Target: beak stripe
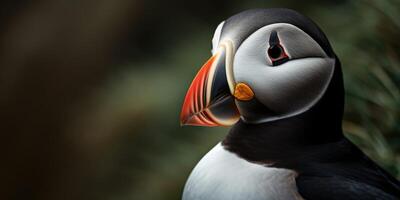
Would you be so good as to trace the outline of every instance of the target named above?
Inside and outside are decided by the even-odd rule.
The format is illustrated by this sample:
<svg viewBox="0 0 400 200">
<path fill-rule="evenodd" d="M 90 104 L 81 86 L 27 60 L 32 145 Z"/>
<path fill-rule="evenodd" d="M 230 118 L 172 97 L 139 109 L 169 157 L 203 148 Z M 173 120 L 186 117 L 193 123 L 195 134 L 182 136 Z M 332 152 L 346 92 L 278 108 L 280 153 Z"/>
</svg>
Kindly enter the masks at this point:
<svg viewBox="0 0 400 200">
<path fill-rule="evenodd" d="M 199 119 L 208 125 L 212 125 L 213 123 L 213 122 L 208 120 L 206 116 L 206 112 L 208 111 L 205 111 L 200 113 L 201 117 L 200 115 Z"/>
<path fill-rule="evenodd" d="M 216 57 L 212 56 L 207 62 L 200 70 L 193 81 L 189 88 L 188 92 L 185 98 L 181 116 L 182 121 L 181 122 L 182 124 L 191 123 L 195 124 L 197 120 L 198 121 L 207 122 L 207 125 L 211 126 L 213 123 L 209 121 L 204 121 L 206 117 L 197 114 L 204 112 L 203 109 L 207 107 L 205 100 L 205 92 L 207 89 L 207 83 L 209 72 L 214 62 Z"/>
<path fill-rule="evenodd" d="M 193 112 L 196 113 L 200 110 L 198 99 L 198 93 L 196 92 L 194 92 L 193 99 L 192 98 L 194 106 Z M 194 90 L 197 91 L 199 86 L 199 84 L 195 84 L 194 87 L 195 87 Z M 201 77 L 200 78 L 201 80 Z"/>
<path fill-rule="evenodd" d="M 234 123 L 240 118 L 234 104 L 234 100 L 229 90 L 229 86 L 225 77 L 226 75 L 225 71 L 226 70 L 221 70 L 221 66 L 225 69 L 225 56 L 224 49 L 220 48 L 218 52 L 213 55 L 201 68 L 193 80 L 189 88 L 182 106 L 182 111 L 180 117 L 181 125 L 190 125 L 213 126 L 229 125 Z M 227 97 L 223 99 L 220 99 L 221 96 Z"/>
</svg>

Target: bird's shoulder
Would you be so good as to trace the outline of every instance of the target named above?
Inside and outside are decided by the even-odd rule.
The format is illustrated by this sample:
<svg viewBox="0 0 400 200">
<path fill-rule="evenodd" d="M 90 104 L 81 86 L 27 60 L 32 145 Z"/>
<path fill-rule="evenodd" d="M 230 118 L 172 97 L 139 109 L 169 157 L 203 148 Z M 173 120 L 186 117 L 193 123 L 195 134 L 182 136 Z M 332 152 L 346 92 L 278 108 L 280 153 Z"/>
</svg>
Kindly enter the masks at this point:
<svg viewBox="0 0 400 200">
<path fill-rule="evenodd" d="M 365 183 L 361 182 L 342 177 L 327 177 L 305 176 L 300 176 L 296 179 L 296 183 L 298 190 L 299 194 L 305 199 L 311 200 L 315 199 L 334 200 L 357 200 L 361 199 L 366 200 L 391 200 L 400 199 L 394 195 L 375 187 Z"/>
<path fill-rule="evenodd" d="M 330 157 L 334 159 L 316 161 L 305 165 L 298 170 L 302 171 L 296 179 L 296 184 L 301 195 L 308 199 L 384 199 L 400 199 L 400 182 L 374 162 L 352 143 L 346 139 L 336 146 L 330 146 L 329 155 L 323 155 L 326 157 Z M 335 154 L 331 152 L 337 152 Z"/>
</svg>

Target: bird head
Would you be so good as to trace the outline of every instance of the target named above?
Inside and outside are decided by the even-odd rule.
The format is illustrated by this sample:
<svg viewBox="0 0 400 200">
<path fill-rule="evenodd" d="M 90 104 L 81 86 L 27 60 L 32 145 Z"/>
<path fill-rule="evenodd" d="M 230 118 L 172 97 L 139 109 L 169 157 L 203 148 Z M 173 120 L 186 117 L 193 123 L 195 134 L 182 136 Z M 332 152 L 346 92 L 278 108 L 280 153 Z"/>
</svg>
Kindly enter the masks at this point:
<svg viewBox="0 0 400 200">
<path fill-rule="evenodd" d="M 332 50 L 328 41 L 323 33 L 316 24 L 306 17 L 292 10 L 275 8 L 276 9 L 258 9 L 245 11 L 233 16 L 219 24 L 215 31 L 212 41 L 212 56 L 200 69 L 189 88 L 184 101 L 180 118 L 182 125 L 215 126 L 229 126 L 234 124 L 240 119 L 247 123 L 255 124 L 269 122 L 292 117 L 308 111 L 319 102 L 328 91 L 328 88 L 333 88 L 330 93 L 337 94 L 338 104 L 343 97 L 342 87 L 331 87 L 335 73 L 340 73 L 340 64 Z M 339 86 L 342 81 L 340 75 Z"/>
</svg>

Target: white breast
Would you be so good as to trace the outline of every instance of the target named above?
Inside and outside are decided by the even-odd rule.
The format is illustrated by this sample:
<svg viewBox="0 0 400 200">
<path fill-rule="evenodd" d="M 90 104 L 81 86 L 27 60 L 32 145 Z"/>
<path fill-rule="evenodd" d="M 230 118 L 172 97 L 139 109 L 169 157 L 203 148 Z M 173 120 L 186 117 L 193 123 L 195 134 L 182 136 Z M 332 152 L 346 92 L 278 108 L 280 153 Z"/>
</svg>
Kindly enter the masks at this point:
<svg viewBox="0 0 400 200">
<path fill-rule="evenodd" d="M 285 200 L 302 199 L 298 193 L 295 182 L 296 173 L 291 170 L 274 168 L 252 163 L 251 163 L 224 149 L 220 143 L 204 156 L 194 169 L 186 183 L 183 194 L 183 200 Z"/>
</svg>

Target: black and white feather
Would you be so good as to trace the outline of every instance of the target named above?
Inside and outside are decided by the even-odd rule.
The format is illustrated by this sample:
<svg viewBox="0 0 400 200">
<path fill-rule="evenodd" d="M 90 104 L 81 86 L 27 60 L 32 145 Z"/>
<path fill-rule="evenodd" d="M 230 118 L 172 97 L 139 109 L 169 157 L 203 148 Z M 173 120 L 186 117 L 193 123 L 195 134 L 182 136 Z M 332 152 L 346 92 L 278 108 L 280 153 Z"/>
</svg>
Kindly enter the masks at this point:
<svg viewBox="0 0 400 200">
<path fill-rule="evenodd" d="M 343 136 L 342 129 L 342 118 L 344 106 L 344 92 L 341 65 L 323 32 L 308 18 L 292 10 L 274 8 L 276 9 L 258 9 L 245 11 L 226 20 L 219 25 L 213 39 L 213 53 L 221 45 L 231 46 L 230 54 L 232 61 L 227 69 L 229 85 L 241 82 L 247 83 L 253 89 L 255 96 L 251 101 L 235 101 L 241 118 L 232 128 L 224 140 L 213 148 L 198 164 L 192 172 L 184 188 L 183 200 L 243 200 L 272 200 L 313 199 L 336 200 L 376 199 L 389 200 L 400 199 L 400 183 L 372 161 L 354 145 Z M 273 54 L 268 51 L 275 47 Z"/>
</svg>

